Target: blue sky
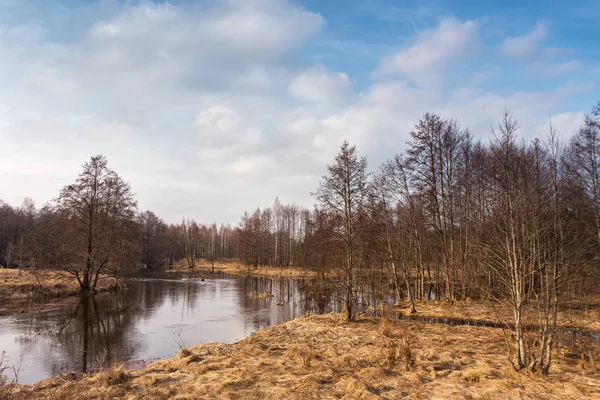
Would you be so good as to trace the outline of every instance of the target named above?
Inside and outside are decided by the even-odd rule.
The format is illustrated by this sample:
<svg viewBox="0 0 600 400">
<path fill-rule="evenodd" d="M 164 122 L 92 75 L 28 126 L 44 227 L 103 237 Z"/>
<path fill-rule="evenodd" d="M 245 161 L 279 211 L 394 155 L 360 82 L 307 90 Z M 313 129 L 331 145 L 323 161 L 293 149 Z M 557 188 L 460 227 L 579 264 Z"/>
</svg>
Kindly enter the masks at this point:
<svg viewBox="0 0 600 400">
<path fill-rule="evenodd" d="M 0 147 L 4 147 L 0 165 L 0 199 L 17 205 L 28 195 L 40 205 L 56 196 L 61 187 L 74 179 L 82 163 L 94 153 L 106 154 L 110 165 L 133 184 L 142 208 L 150 208 L 171 222 L 185 217 L 234 223 L 246 209 L 270 204 L 275 197 L 309 206 L 315 201 L 309 195 L 343 139 L 351 140 L 369 159 L 371 169 L 404 149 L 411 128 L 427 110 L 454 118 L 484 141 L 506 106 L 521 122 L 521 134 L 526 141 L 543 133 L 550 117 L 566 141 L 599 97 L 600 57 L 600 8 L 595 1 L 568 2 L 564 1 L 428 1 L 256 0 L 166 1 L 0 0 Z"/>
</svg>

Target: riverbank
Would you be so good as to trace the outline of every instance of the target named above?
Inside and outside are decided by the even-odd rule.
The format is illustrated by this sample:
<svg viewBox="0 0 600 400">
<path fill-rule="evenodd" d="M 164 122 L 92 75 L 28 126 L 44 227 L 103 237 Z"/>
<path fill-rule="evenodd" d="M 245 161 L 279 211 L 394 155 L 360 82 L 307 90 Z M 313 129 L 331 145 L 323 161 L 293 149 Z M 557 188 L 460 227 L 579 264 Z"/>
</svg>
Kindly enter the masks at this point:
<svg viewBox="0 0 600 400">
<path fill-rule="evenodd" d="M 221 261 L 214 263 L 214 271 L 219 271 L 234 275 L 243 276 L 257 276 L 278 279 L 284 278 L 297 279 L 308 279 L 316 277 L 316 272 L 296 267 L 255 266 L 249 266 L 233 261 Z M 185 260 L 181 260 L 175 263 L 168 271 L 175 272 L 200 270 L 209 271 L 213 271 L 213 265 L 207 261 L 203 259 L 197 261 L 196 266 L 191 270 Z"/>
<path fill-rule="evenodd" d="M 509 304 L 502 305 L 496 302 L 476 301 L 442 301 L 422 301 L 416 302 L 416 313 L 410 315 L 410 303 L 404 302 L 396 305 L 395 309 L 409 317 L 420 318 L 452 318 L 496 324 L 502 321 L 512 321 L 512 309 Z M 557 323 L 559 327 L 600 331 L 600 299 L 596 296 L 586 296 L 574 302 L 563 301 L 557 317 Z M 523 324 L 534 326 L 540 324 L 539 314 L 535 304 L 530 302 L 525 308 L 523 314 Z"/>
<path fill-rule="evenodd" d="M 79 294 L 79 285 L 75 277 L 62 271 L 48 270 L 30 270 L 0 269 L 0 305 L 8 303 L 24 301 L 73 296 Z M 99 279 L 97 291 L 101 292 L 110 290 L 112 279 Z"/>
<path fill-rule="evenodd" d="M 75 399 L 84 398 L 167 399 L 171 398 L 288 399 L 335 398 L 357 399 L 396 398 L 433 399 L 490 399 L 494 398 L 563 399 L 600 398 L 600 375 L 597 363 L 578 354 L 577 350 L 566 342 L 557 346 L 554 363 L 549 376 L 533 375 L 525 372 L 517 373 L 508 366 L 505 343 L 501 330 L 485 327 L 433 325 L 410 321 L 393 321 L 362 317 L 355 322 L 343 323 L 335 313 L 321 316 L 308 316 L 262 330 L 234 344 L 212 343 L 185 349 L 172 358 L 155 362 L 142 370 L 126 371 L 119 367 L 113 367 L 95 375 L 69 374 L 51 378 L 30 386 L 14 385 L 4 390 L 6 399 Z M 589 356 L 598 357 L 600 352 L 595 347 Z"/>
</svg>

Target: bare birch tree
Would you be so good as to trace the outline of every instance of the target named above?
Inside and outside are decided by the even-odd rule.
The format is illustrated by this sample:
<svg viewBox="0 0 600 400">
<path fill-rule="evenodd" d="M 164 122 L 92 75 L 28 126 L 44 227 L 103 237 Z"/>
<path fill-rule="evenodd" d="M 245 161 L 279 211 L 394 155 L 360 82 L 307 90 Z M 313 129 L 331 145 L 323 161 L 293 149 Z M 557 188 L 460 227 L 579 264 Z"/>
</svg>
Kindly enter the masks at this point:
<svg viewBox="0 0 600 400">
<path fill-rule="evenodd" d="M 340 224 L 338 239 L 345 258 L 345 263 L 343 267 L 345 278 L 344 284 L 346 293 L 345 300 L 346 311 L 348 320 L 352 319 L 354 298 L 356 258 L 359 244 L 357 240 L 358 233 L 356 227 L 359 214 L 363 206 L 367 192 L 367 163 L 366 158 L 358 158 L 355 147 L 344 141 L 339 152 L 336 156 L 333 163 L 327 166 L 327 175 L 323 176 L 315 194 L 321 208 L 331 212 L 338 220 Z"/>
</svg>

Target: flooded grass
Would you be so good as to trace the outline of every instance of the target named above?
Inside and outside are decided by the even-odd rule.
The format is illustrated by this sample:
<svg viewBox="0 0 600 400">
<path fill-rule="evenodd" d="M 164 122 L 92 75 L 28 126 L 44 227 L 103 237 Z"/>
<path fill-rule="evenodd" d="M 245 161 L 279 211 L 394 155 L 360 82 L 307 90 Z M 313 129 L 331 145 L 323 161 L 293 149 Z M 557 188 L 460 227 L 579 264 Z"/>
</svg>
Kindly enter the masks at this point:
<svg viewBox="0 0 600 400">
<path fill-rule="evenodd" d="M 553 368 L 548 376 L 518 373 L 508 367 L 504 339 L 499 329 L 485 327 L 433 325 L 413 321 L 388 319 L 382 324 L 381 318 L 361 317 L 355 322 L 343 323 L 337 314 L 302 317 L 287 323 L 260 330 L 246 339 L 233 344 L 212 343 L 191 347 L 171 358 L 155 362 L 140 370 L 126 371 L 116 364 L 111 370 L 89 375 L 62 375 L 28 386 L 13 385 L 4 390 L 11 399 L 103 399 L 107 398 L 142 399 L 194 398 L 259 399 L 377 399 L 417 398 L 474 399 L 517 398 L 530 399 L 565 399 L 600 398 L 600 376 L 597 347 L 585 347 L 590 354 L 584 357 L 586 365 L 583 369 L 581 355 L 576 347 L 560 344 L 557 348 Z"/>
</svg>

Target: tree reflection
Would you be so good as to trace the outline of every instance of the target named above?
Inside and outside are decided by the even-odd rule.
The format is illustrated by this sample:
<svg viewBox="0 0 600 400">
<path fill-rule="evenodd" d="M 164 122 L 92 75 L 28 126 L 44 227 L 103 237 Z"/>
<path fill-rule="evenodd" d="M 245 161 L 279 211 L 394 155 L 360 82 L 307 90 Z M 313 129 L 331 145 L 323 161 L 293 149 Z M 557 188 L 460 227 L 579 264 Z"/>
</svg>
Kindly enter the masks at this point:
<svg viewBox="0 0 600 400">
<path fill-rule="evenodd" d="M 96 370 L 101 362 L 108 364 L 132 359 L 142 346 L 140 339 L 134 334 L 135 327 L 141 319 L 151 318 L 153 310 L 165 300 L 166 290 L 165 286 L 151 281 L 132 283 L 126 292 L 100 296 L 81 298 L 69 306 L 67 311 L 61 310 L 60 317 L 52 313 L 32 313 L 28 324 L 33 328 L 24 332 L 24 337 L 31 337 L 35 336 L 35 340 L 24 340 L 20 343 L 25 353 L 36 352 L 38 357 L 42 359 L 45 367 L 52 375 L 66 371 L 89 372 Z M 37 329 L 40 325 L 48 327 L 48 322 L 52 323 L 49 329 L 43 332 Z M 47 344 L 40 348 L 40 342 Z"/>
</svg>

